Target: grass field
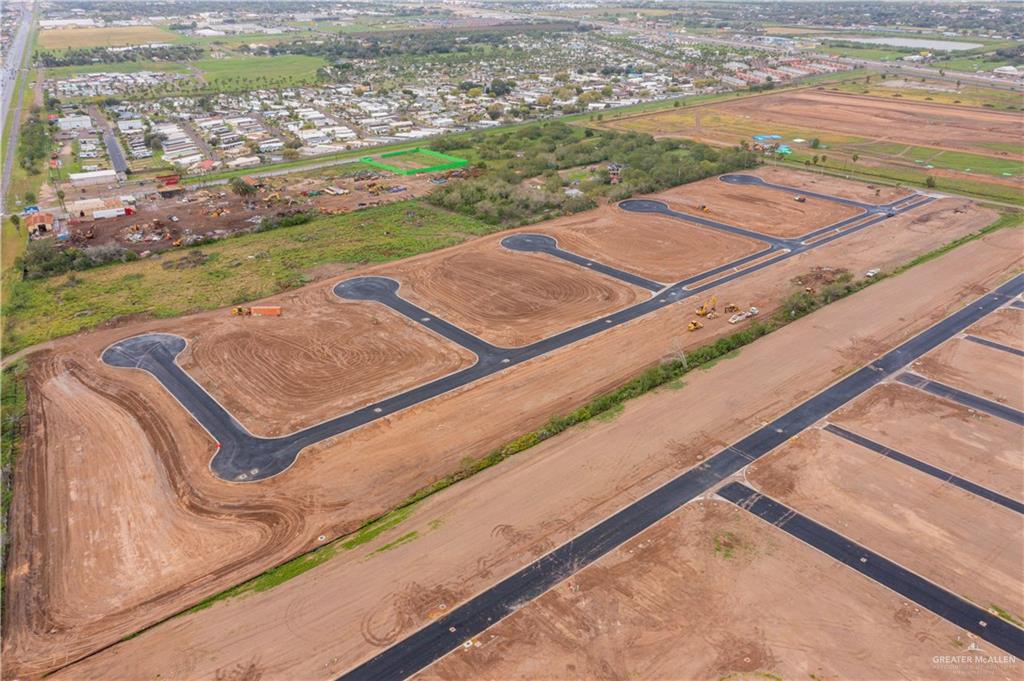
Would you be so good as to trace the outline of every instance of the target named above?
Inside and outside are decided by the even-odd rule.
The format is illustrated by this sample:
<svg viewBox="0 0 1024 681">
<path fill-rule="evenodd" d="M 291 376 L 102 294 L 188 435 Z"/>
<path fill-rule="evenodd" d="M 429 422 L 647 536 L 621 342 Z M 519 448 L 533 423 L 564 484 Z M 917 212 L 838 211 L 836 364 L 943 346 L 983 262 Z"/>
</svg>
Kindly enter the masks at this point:
<svg viewBox="0 0 1024 681">
<path fill-rule="evenodd" d="M 832 56 L 839 56 L 856 58 L 877 61 L 895 61 L 906 55 L 907 53 L 889 49 L 866 46 L 865 47 L 831 46 L 826 44 L 820 47 L 819 51 L 824 52 Z"/>
<path fill-rule="evenodd" d="M 495 228 L 476 220 L 444 211 L 415 199 L 339 216 L 323 216 L 306 224 L 226 239 L 212 244 L 170 251 L 161 257 L 108 266 L 47 279 L 18 282 L 4 311 L 8 324 L 4 338 L 5 354 L 49 339 L 74 333 L 126 315 L 149 315 L 167 317 L 254 300 L 310 281 L 309 270 L 325 264 L 343 263 L 352 265 L 398 259 L 456 244 L 470 237 L 492 232 Z M 182 269 L 165 269 L 162 263 L 182 258 L 191 250 L 198 250 L 209 257 L 203 265 Z"/>
<path fill-rule="evenodd" d="M 1009 60 L 993 57 L 978 55 L 980 56 L 954 58 L 943 61 L 939 61 L 935 63 L 936 67 L 948 70 L 962 71 L 972 73 L 979 71 L 991 71 L 996 68 L 1013 64 Z"/>
<path fill-rule="evenodd" d="M 158 43 L 174 43 L 182 41 L 180 35 L 157 26 L 142 26 L 116 27 L 98 28 L 66 28 L 42 30 L 39 34 L 37 46 L 42 49 L 57 50 L 73 48 L 104 47 L 112 47 Z"/>
<path fill-rule="evenodd" d="M 94 64 L 58 67 L 46 68 L 46 74 L 49 79 L 58 79 L 78 75 L 94 73 L 127 73 L 143 71 L 174 73 L 188 73 L 187 67 L 181 64 L 165 62 L 145 61 L 138 61 L 134 62 L 123 62 L 104 64 L 100 63 Z"/>
<path fill-rule="evenodd" d="M 991 108 L 995 110 L 1019 110 L 1024 104 L 1019 93 L 1005 90 L 968 85 L 962 85 L 958 91 L 953 83 L 927 80 L 923 82 L 904 79 L 884 81 L 876 78 L 870 83 L 864 83 L 862 79 L 857 82 L 847 82 L 834 86 L 837 91 L 888 98 L 897 97 L 914 101 L 929 101 L 941 104 L 952 104 L 966 106 Z M 887 85 L 887 83 L 898 82 L 898 87 Z"/>
<path fill-rule="evenodd" d="M 228 87 L 244 83 L 274 83 L 284 87 L 309 83 L 314 81 L 318 69 L 327 63 L 321 58 L 302 55 L 281 55 L 270 57 L 245 57 L 217 59 L 205 59 L 194 62 L 195 66 L 204 72 L 204 78 L 212 88 Z"/>
</svg>

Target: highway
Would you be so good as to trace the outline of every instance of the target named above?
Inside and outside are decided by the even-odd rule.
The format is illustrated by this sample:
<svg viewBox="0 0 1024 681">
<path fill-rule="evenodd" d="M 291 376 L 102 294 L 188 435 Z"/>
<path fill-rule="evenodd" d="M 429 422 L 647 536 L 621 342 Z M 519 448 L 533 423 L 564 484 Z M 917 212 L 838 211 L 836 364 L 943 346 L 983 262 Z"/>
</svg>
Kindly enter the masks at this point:
<svg viewBox="0 0 1024 681">
<path fill-rule="evenodd" d="M 251 482 L 265 479 L 289 469 L 304 448 L 372 422 L 481 379 L 669 306 L 702 294 L 711 289 L 884 221 L 892 214 L 898 214 L 932 200 L 917 194 L 883 205 L 855 203 L 863 213 L 810 233 L 824 235 L 812 241 L 780 239 L 752 232 L 753 237 L 763 241 L 769 248 L 651 292 L 651 298 L 522 347 L 499 348 L 400 297 L 398 282 L 385 277 L 365 276 L 342 281 L 335 286 L 334 293 L 343 298 L 377 302 L 473 352 L 478 358 L 474 365 L 299 431 L 273 439 L 254 436 L 178 365 L 175 358 L 187 347 L 184 339 L 171 334 L 147 334 L 121 340 L 103 351 L 101 360 L 112 366 L 144 370 L 152 374 L 210 434 L 218 444 L 209 467 L 222 479 L 238 482 Z M 705 218 L 672 211 L 658 201 L 622 201 L 621 209 L 635 213 L 662 212 L 673 218 L 732 233 L 739 228 Z M 618 279 L 631 279 L 634 275 L 565 251 L 551 255 Z M 791 193 L 799 190 L 767 183 L 753 176 L 725 175 L 720 180 L 733 183 L 762 184 Z M 821 198 L 850 205 L 851 201 L 820 194 Z M 644 279 L 648 291 L 659 285 Z M 698 282 L 721 274 L 725 275 L 702 284 Z"/>
<path fill-rule="evenodd" d="M 464 644 L 551 588 L 618 547 L 695 498 L 709 490 L 876 385 L 892 377 L 903 368 L 1024 292 L 1024 274 L 1017 277 L 949 316 L 732 445 L 727 446 L 696 467 L 690 469 L 459 606 L 340 677 L 339 681 L 397 681 L 413 675 Z M 782 528 L 866 575 L 982 638 L 1017 656 L 1024 656 L 1024 639 L 1018 629 L 878 556 L 807 521 Z M 737 504 L 749 499 L 748 487 L 730 485 L 718 492 Z M 751 510 L 764 517 L 780 509 L 766 501 Z M 779 519 L 796 517 L 787 508 Z M 860 561 L 867 555 L 870 568 Z M 845 558 L 856 556 L 852 563 Z"/>
<path fill-rule="evenodd" d="M 20 129 L 20 117 L 25 88 L 16 89 L 18 78 L 25 56 L 28 39 L 35 14 L 34 4 L 32 10 L 22 12 L 21 22 L 6 56 L 0 72 L 0 124 L 5 126 L 9 112 L 13 112 L 13 119 L 9 134 L 2 142 L 4 150 L 2 178 L 0 178 L 0 215 L 5 215 L 7 209 L 4 202 L 10 183 L 10 175 L 14 160 L 14 153 Z"/>
</svg>

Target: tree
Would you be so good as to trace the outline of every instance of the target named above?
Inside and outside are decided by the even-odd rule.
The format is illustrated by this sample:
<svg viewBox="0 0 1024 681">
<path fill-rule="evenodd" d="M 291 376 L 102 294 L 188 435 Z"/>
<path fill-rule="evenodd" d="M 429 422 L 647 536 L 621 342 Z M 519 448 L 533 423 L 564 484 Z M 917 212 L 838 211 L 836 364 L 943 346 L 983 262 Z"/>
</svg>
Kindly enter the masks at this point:
<svg viewBox="0 0 1024 681">
<path fill-rule="evenodd" d="M 852 162 L 855 163 L 859 160 L 859 155 L 860 154 L 854 153 L 852 155 Z"/>
<path fill-rule="evenodd" d="M 819 162 L 819 157 L 818 155 L 814 155 L 812 158 L 812 161 L 813 165 L 817 165 Z"/>
<path fill-rule="evenodd" d="M 927 178 L 925 183 L 926 187 L 931 188 L 935 188 L 936 186 L 936 182 L 933 176 L 929 175 Z"/>
<path fill-rule="evenodd" d="M 825 165 L 827 161 L 827 156 L 823 154 L 822 156 L 821 154 L 821 161 L 822 165 Z"/>
<path fill-rule="evenodd" d="M 231 178 L 230 185 L 231 190 L 237 195 L 243 197 L 248 196 L 256 192 L 256 188 L 252 185 L 244 180 L 240 177 Z"/>
<path fill-rule="evenodd" d="M 813 149 L 817 149 L 821 146 L 820 140 L 819 138 L 813 138 L 809 146 Z"/>
<path fill-rule="evenodd" d="M 20 221 L 21 223 L 20 215 L 16 214 L 11 214 L 10 219 L 11 223 L 15 226 L 16 230 L 20 233 Z"/>
<path fill-rule="evenodd" d="M 65 208 L 65 204 L 64 200 L 66 195 L 65 191 L 62 189 L 57 189 L 56 193 L 59 203 L 63 211 Z"/>
</svg>

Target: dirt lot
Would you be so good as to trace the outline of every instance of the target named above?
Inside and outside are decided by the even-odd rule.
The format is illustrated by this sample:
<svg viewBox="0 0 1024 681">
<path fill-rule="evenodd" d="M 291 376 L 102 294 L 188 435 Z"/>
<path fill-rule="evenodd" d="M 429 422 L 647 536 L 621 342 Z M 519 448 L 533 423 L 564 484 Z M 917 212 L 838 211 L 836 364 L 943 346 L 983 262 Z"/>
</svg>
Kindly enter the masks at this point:
<svg viewBox="0 0 1024 681">
<path fill-rule="evenodd" d="M 385 269 L 385 274 L 401 281 L 400 293 L 403 297 L 484 339 L 499 346 L 511 347 L 524 345 L 648 298 L 649 292 L 542 254 L 512 252 L 499 247 L 494 238 L 475 240 L 432 260 L 406 264 L 400 263 Z"/>
<path fill-rule="evenodd" d="M 987 317 L 968 329 L 967 333 L 991 340 L 1024 351 L 1024 310 L 1012 308 L 1004 308 Z"/>
<path fill-rule="evenodd" d="M 241 670 L 263 678 L 333 678 L 462 600 L 497 581 L 727 443 L 733 441 L 979 295 L 981 287 L 1001 282 L 1021 260 L 1018 237 L 1004 230 L 839 302 L 756 343 L 734 358 L 685 377 L 685 389 L 662 389 L 631 402 L 614 421 L 597 421 L 569 431 L 427 500 L 401 525 L 275 589 L 224 602 L 149 631 L 56 674 L 54 679 L 163 678 L 231 678 Z M 340 530 L 350 518 L 378 510 L 443 470 L 455 469 L 464 455 L 538 424 L 603 383 L 592 369 L 599 365 L 612 382 L 635 372 L 636 361 L 660 356 L 681 316 L 669 313 L 587 341 L 582 352 L 561 352 L 398 416 L 385 428 L 375 426 L 349 434 L 302 461 L 286 475 L 246 489 L 268 503 L 289 494 L 305 522 L 292 535 Z M 59 623 L 69 646 L 51 644 L 51 637 L 22 632 L 12 651 L 44 667 L 47 653 L 62 657 L 99 640 L 115 641 L 149 617 L 139 608 L 70 632 L 75 613 L 65 613 Z M 236 500 L 237 487 L 211 483 L 200 451 L 181 451 L 181 481 L 194 481 L 199 490 Z M 168 596 L 186 604 L 211 584 L 198 576 L 190 586 Z M 852 267 L 881 255 L 837 243 Z M 96 543 L 115 542 L 121 530 L 104 525 L 94 528 Z M 764 272 L 759 286 L 788 279 L 793 272 Z M 65 482 L 53 479 L 51 496 L 59 506 Z M 382 552 L 387 545 L 411 533 L 415 540 Z M 177 504 L 177 499 L 160 490 L 154 493 L 164 504 Z M 911 238 L 902 245 L 919 244 L 924 234 L 899 232 Z M 483 403 L 490 406 L 486 419 L 471 419 Z M 93 358 L 92 349 L 79 342 L 77 350 Z M 153 487 L 144 481 L 126 481 L 148 491 Z M 864 246 L 878 246 L 882 241 L 865 237 Z M 55 572 L 73 572 L 74 566 L 59 566 Z M 208 560 L 235 559 L 222 553 Z M 884 303 L 901 299 L 899 308 Z"/>
<path fill-rule="evenodd" d="M 986 414 L 974 413 L 965 407 L 897 383 L 887 383 L 873 389 L 833 415 L 830 420 L 841 426 L 920 460 L 1014 498 L 1024 497 L 1024 464 L 1020 456 L 1020 434 L 1018 426 Z"/>
<path fill-rule="evenodd" d="M 178 361 L 192 376 L 254 434 L 269 437 L 285 434 L 352 410 L 472 364 L 476 359 L 471 353 L 444 340 L 382 305 L 340 301 L 326 289 L 323 298 L 308 299 L 306 307 L 289 307 L 284 318 L 235 317 L 230 324 L 215 319 L 200 325 L 184 325 L 180 332 L 191 344 Z"/>
<path fill-rule="evenodd" d="M 859 214 L 861 210 L 836 203 L 808 197 L 804 203 L 797 202 L 793 196 L 768 187 L 726 184 L 715 177 L 703 181 L 667 190 L 658 194 L 672 209 L 753 230 L 765 234 L 784 237 L 800 236 L 813 230 Z M 705 206 L 711 211 L 705 214 L 699 206 Z"/>
<path fill-rule="evenodd" d="M 815 131 L 875 140 L 886 140 L 941 149 L 960 150 L 987 156 L 1006 157 L 1008 152 L 995 151 L 1005 141 L 1019 137 L 1020 117 L 1017 112 L 1001 112 L 985 109 L 824 91 L 820 89 L 805 89 L 796 91 L 742 98 L 690 108 L 630 117 L 607 123 L 607 127 L 623 130 L 639 130 L 659 136 L 682 136 L 731 143 L 759 132 L 771 132 L 774 123 L 786 137 L 796 134 L 809 135 Z"/>
<path fill-rule="evenodd" d="M 238 324 L 221 310 L 174 320 L 145 321 L 114 329 L 104 329 L 56 342 L 49 354 L 33 359 L 29 432 L 34 434 L 19 462 L 18 479 L 37 482 L 16 487 L 10 571 L 19 580 L 10 591 L 4 655 L 11 675 L 47 669 L 118 639 L 317 543 L 317 536 L 337 537 L 399 502 L 414 490 L 458 468 L 467 456 L 479 455 L 632 376 L 669 353 L 706 343 L 736 329 L 720 318 L 695 335 L 679 331 L 692 311 L 669 308 L 308 449 L 289 472 L 255 486 L 228 485 L 207 470 L 214 443 L 147 374 L 110 368 L 96 362 L 100 351 L 115 340 L 149 331 L 178 332 L 182 326 L 213 320 L 222 325 Z M 991 222 L 993 212 L 972 207 L 965 213 L 952 212 L 965 202 L 946 199 L 723 286 L 720 297 L 760 307 L 767 315 L 792 289 L 791 279 L 817 266 L 845 266 L 856 272 L 893 265 Z M 890 294 L 905 304 L 916 295 L 939 296 L 917 312 L 899 308 L 896 334 L 949 308 L 965 284 L 1000 277 L 1020 261 L 1020 234 L 1001 232 L 972 248 L 955 271 L 918 281 L 913 271 L 893 282 L 911 282 L 909 290 Z M 84 582 L 81 560 L 67 551 L 67 540 L 37 531 L 62 522 L 106 560 L 105 570 L 91 572 L 90 580 L 111 579 L 107 592 L 120 588 L 122 608 L 112 608 L 99 617 L 64 604 L 53 584 Z M 80 426 L 51 417 L 53 400 L 65 400 L 60 381 L 70 372 L 97 394 L 96 414 L 137 422 L 150 446 L 139 446 L 138 435 L 123 428 L 106 428 L 102 448 L 80 439 Z M 76 514 L 81 480 L 107 475 L 127 453 L 144 458 L 153 475 L 120 476 L 87 495 L 98 509 L 116 509 L 143 496 L 155 511 L 145 519 L 154 526 L 113 523 L 105 513 Z M 160 535 L 158 520 L 175 512 L 191 520 L 194 534 L 225 537 L 216 548 L 179 548 L 196 559 L 150 563 L 150 570 L 136 568 L 165 550 L 139 538 Z M 751 428 L 761 416 L 814 389 L 804 376 L 785 393 L 759 397 L 753 419 L 719 418 L 701 434 L 688 433 L 679 442 L 717 442 L 724 422 L 731 428 Z M 495 237 L 405 261 L 402 268 L 423 270 L 460 252 L 481 253 Z M 331 288 L 333 279 L 285 294 L 268 301 L 298 308 Z M 843 357 L 851 363 L 884 348 L 859 336 L 856 343 L 843 342 Z M 208 526 L 230 526 L 240 518 L 258 530 L 259 542 L 237 541 L 237 533 L 207 531 Z M 593 473 L 614 472 L 611 488 L 634 467 L 621 456 L 629 445 Z M 883 316 L 875 305 L 856 312 L 854 329 L 871 328 Z M 79 443 L 81 454 L 71 457 L 51 443 Z M 363 268 L 360 273 L 389 274 L 394 264 Z M 633 445 L 652 432 L 649 423 L 634 434 Z M 760 385 L 761 375 L 741 377 L 743 385 Z M 660 452 L 655 471 L 664 474 L 666 453 Z M 785 372 L 786 361 L 772 361 L 771 371 Z M 555 479 L 562 488 L 572 475 L 569 471 Z M 135 568 L 132 581 L 118 580 Z M 545 261 L 544 273 L 558 270 Z M 486 407 L 486 418 L 472 417 Z M 678 424 L 678 409 L 668 415 Z"/>
<path fill-rule="evenodd" d="M 424 196 L 437 186 L 434 181 L 446 175 L 442 173 L 408 176 L 402 177 L 382 172 L 379 178 L 366 180 L 354 178 L 332 178 L 328 176 L 321 181 L 305 181 L 309 186 L 306 191 L 322 192 L 328 186 L 348 192 L 340 195 L 322 193 L 312 199 L 317 208 L 326 213 L 343 213 L 364 208 Z M 458 180 L 453 177 L 452 181 Z"/>
<path fill-rule="evenodd" d="M 606 264 L 662 282 L 676 282 L 765 248 L 763 243 L 737 236 L 705 229 L 673 218 L 654 215 L 637 215 L 618 209 L 602 209 L 596 214 L 573 215 L 547 222 L 543 229 L 535 230 L 556 237 L 560 247 Z"/>
<path fill-rule="evenodd" d="M 883 678 L 957 678 L 956 672 L 934 666 L 930 658 L 940 651 L 964 650 L 969 642 L 968 634 L 725 502 L 692 503 L 561 584 L 478 637 L 480 647 L 456 651 L 414 679 L 566 679 Z"/>
<path fill-rule="evenodd" d="M 742 99 L 721 106 L 723 110 L 748 116 L 755 120 L 792 124 L 797 120 L 801 126 L 871 138 L 882 137 L 936 148 L 959 149 L 982 155 L 999 156 L 992 146 L 1019 137 L 1020 114 L 960 107 L 820 91 L 805 90 L 798 92 Z"/>
<path fill-rule="evenodd" d="M 78 219 L 77 224 L 69 224 L 73 244 L 87 246 L 115 243 L 139 253 L 146 251 L 157 252 L 172 248 L 176 242 L 186 243 L 191 239 L 205 236 L 218 237 L 255 228 L 257 218 L 270 219 L 279 215 L 308 209 L 313 205 L 305 201 L 288 206 L 283 202 L 268 203 L 258 197 L 246 200 L 223 188 L 219 190 L 200 190 L 187 193 L 184 197 L 164 198 L 152 194 L 149 198 L 138 196 L 136 214 L 97 220 Z M 84 237 L 90 232 L 94 235 L 90 238 Z"/>
<path fill-rule="evenodd" d="M 920 359 L 911 366 L 915 372 L 954 387 L 1009 406 L 1015 409 L 1024 410 L 1024 387 L 1021 382 L 1024 375 L 1024 359 L 1002 350 L 987 347 L 967 340 L 953 339 Z"/>
<path fill-rule="evenodd" d="M 770 182 L 872 204 L 887 204 L 910 194 L 909 190 L 883 185 L 875 185 L 852 181 L 824 174 L 801 172 L 777 166 L 763 166 L 751 172 Z"/>
<path fill-rule="evenodd" d="M 263 189 L 247 197 L 239 197 L 226 185 L 194 190 L 166 198 L 153 191 L 143 192 L 126 188 L 119 192 L 103 191 L 104 196 L 134 195 L 137 200 L 135 215 L 95 220 L 79 217 L 70 227 L 73 243 L 82 246 L 116 243 L 139 253 L 146 251 L 157 252 L 173 247 L 179 239 L 187 244 L 191 238 L 210 236 L 215 238 L 256 228 L 260 219 L 269 220 L 293 213 L 316 209 L 327 214 L 339 214 L 427 195 L 436 185 L 433 181 L 445 174 L 400 177 L 387 173 L 364 173 L 357 175 L 339 175 L 337 169 L 326 169 L 312 176 L 283 176 L 258 179 Z M 82 197 L 73 195 L 68 202 Z M 327 193 L 328 187 L 337 194 Z M 456 175 L 448 181 L 458 181 Z"/>
<path fill-rule="evenodd" d="M 1024 593 L 1019 586 L 1024 569 L 1024 542 L 1020 534 L 1020 515 L 830 433 L 815 428 L 796 437 L 747 469 L 747 477 L 755 488 L 957 594 L 984 608 L 994 605 L 1018 618 L 1024 617 Z"/>
</svg>

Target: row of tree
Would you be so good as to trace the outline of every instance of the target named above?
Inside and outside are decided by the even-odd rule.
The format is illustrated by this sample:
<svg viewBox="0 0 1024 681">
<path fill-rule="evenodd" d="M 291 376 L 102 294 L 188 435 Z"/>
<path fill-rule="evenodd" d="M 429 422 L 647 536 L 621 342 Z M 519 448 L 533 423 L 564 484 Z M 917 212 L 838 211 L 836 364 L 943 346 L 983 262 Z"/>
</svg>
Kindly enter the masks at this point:
<svg viewBox="0 0 1024 681">
<path fill-rule="evenodd" d="M 180 62 L 197 60 L 203 58 L 203 48 L 189 45 L 170 45 L 161 47 L 137 47 L 133 49 L 113 51 L 105 47 L 77 48 L 58 51 L 38 51 L 35 56 L 37 64 L 46 67 L 57 67 L 144 61 Z"/>
</svg>

